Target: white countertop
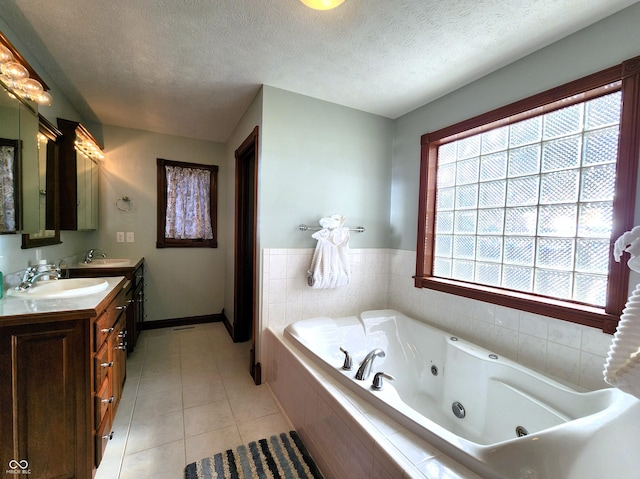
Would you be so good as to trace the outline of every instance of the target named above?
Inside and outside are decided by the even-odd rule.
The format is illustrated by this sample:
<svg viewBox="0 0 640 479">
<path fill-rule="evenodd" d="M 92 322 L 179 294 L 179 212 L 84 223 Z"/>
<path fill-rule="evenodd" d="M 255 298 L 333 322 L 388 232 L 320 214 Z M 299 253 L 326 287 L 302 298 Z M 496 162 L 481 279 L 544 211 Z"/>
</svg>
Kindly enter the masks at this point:
<svg viewBox="0 0 640 479">
<path fill-rule="evenodd" d="M 0 299 L 0 318 L 12 316 L 56 313 L 70 311 L 95 310 L 98 306 L 113 290 L 124 278 L 123 276 L 103 277 L 108 283 L 108 287 L 104 290 L 96 293 L 71 298 L 41 299 L 35 299 L 25 298 L 7 295 L 7 291 L 4 291 L 3 298 Z"/>
<path fill-rule="evenodd" d="M 133 268 L 144 258 L 140 257 L 131 259 L 129 258 L 102 258 L 98 257 L 93 259 L 92 263 L 86 263 L 80 262 L 67 266 L 71 269 L 110 269 Z M 105 259 L 107 261 L 114 261 L 117 263 L 109 264 L 104 264 Z"/>
</svg>

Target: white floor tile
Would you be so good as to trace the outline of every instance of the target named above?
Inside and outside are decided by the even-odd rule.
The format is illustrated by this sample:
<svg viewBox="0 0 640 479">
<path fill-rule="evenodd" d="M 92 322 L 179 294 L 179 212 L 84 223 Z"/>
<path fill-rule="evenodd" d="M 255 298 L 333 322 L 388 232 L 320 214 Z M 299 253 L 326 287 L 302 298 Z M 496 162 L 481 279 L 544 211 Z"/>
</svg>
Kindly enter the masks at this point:
<svg viewBox="0 0 640 479">
<path fill-rule="evenodd" d="M 124 479 L 146 477 L 174 479 L 184 477 L 184 468 L 190 463 L 248 442 L 290 430 L 290 426 L 279 411 L 269 389 L 265 386 L 255 386 L 248 372 L 250 342 L 234 344 L 222 323 L 208 323 L 189 328 L 168 328 L 142 331 L 134 352 L 127 359 L 127 378 L 118 412 L 114 421 L 115 438 L 107 445 L 104 459 L 97 471 L 95 479 Z"/>
</svg>

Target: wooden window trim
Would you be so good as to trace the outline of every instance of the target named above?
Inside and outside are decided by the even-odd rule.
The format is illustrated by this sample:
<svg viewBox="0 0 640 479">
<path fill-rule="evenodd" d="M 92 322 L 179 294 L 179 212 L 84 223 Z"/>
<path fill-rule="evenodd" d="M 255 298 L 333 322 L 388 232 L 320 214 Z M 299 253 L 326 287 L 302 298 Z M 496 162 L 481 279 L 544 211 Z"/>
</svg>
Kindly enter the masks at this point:
<svg viewBox="0 0 640 479">
<path fill-rule="evenodd" d="M 168 160 L 157 158 L 157 235 L 156 248 L 182 247 L 191 248 L 217 248 L 217 178 L 218 166 Z M 166 173 L 165 166 L 174 166 L 182 168 L 187 168 L 207 170 L 210 172 L 210 218 L 213 236 L 213 239 L 179 239 L 165 238 L 167 195 Z"/>
<path fill-rule="evenodd" d="M 610 85 L 620 81 L 623 101 L 621 117 L 615 192 L 613 207 L 613 224 L 610 242 L 610 255 L 616 238 L 633 227 L 638 161 L 640 149 L 640 57 L 636 57 L 621 64 L 456 124 L 421 136 L 421 147 L 420 186 L 418 216 L 418 235 L 415 286 L 444 292 L 598 328 L 608 333 L 614 333 L 627 298 L 629 271 L 625 261 L 618 263 L 611 260 L 608 281 L 607 305 L 603 308 L 591 307 L 572 302 L 447 279 L 431 277 L 435 231 L 435 214 L 437 151 L 439 144 L 470 135 L 469 130 L 476 129 L 473 134 L 522 119 L 522 113 L 538 108 L 541 113 L 546 113 L 548 104 L 567 98 L 572 99 L 554 109 L 590 99 L 584 93 L 599 88 L 601 93 Z"/>
</svg>

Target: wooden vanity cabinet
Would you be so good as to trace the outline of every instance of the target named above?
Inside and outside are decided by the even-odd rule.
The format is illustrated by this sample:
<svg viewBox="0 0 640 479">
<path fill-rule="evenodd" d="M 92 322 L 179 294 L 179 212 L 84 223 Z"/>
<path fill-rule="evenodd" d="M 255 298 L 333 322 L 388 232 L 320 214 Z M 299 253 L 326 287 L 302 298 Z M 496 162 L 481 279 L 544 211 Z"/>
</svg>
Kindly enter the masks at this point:
<svg viewBox="0 0 640 479">
<path fill-rule="evenodd" d="M 48 322 L 5 326 L 0 327 L 0 422 L 0 455 L 2 469 L 7 469 L 10 461 L 26 462 L 33 478 L 90 478 L 93 464 L 92 435 L 92 424 L 88 421 L 91 409 L 90 360 L 90 319 L 57 317 Z"/>
<path fill-rule="evenodd" d="M 129 290 L 128 306 L 126 312 L 127 352 L 131 353 L 134 349 L 141 329 L 141 324 L 144 320 L 145 316 L 144 275 L 144 258 L 141 258 L 133 267 L 94 268 L 88 267 L 76 268 L 72 267 L 69 269 L 70 273 L 70 277 L 102 277 L 123 276 L 131 282 Z"/>
<path fill-rule="evenodd" d="M 98 317 L 94 324 L 94 376 L 93 383 L 94 415 L 95 467 L 99 465 L 108 442 L 117 432 L 112 430 L 112 424 L 121 398 L 126 375 L 126 312 L 128 308 L 127 299 L 131 288 L 128 280 L 117 296 Z"/>
<path fill-rule="evenodd" d="M 63 311 L 51 313 L 39 313 L 0 317 L 0 461 L 2 470 L 8 469 L 8 464 L 19 464 L 18 473 L 41 479 L 91 479 L 102 457 L 102 453 L 112 431 L 113 417 L 118 406 L 126 371 L 126 355 L 122 349 L 122 339 L 119 335 L 125 327 L 126 283 L 124 278 L 94 310 Z"/>
</svg>

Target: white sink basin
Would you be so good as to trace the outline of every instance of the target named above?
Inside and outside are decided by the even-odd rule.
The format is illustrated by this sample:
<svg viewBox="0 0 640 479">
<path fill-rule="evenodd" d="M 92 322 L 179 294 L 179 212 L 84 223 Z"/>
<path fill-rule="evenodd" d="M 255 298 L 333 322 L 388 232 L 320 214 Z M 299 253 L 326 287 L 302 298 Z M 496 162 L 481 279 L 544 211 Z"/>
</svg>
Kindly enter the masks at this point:
<svg viewBox="0 0 640 479">
<path fill-rule="evenodd" d="M 118 267 L 131 266 L 131 259 L 111 258 L 97 258 L 88 263 L 84 263 L 80 262 L 72 267 L 89 268 L 103 268 Z"/>
<path fill-rule="evenodd" d="M 30 288 L 23 291 L 9 290 L 8 294 L 15 297 L 21 297 L 25 299 L 44 299 L 67 298 L 83 296 L 103 291 L 108 288 L 108 283 L 105 279 L 99 278 L 73 278 L 71 279 L 52 280 L 46 281 L 40 281 Z"/>
</svg>

